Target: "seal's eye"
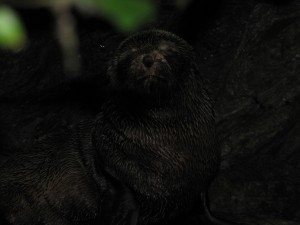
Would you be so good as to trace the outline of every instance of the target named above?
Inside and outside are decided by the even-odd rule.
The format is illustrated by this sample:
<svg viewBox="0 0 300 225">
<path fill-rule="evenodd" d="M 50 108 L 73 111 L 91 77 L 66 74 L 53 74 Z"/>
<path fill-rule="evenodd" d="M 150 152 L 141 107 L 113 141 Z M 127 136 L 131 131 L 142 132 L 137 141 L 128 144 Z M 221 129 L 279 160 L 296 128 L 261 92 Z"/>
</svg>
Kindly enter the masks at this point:
<svg viewBox="0 0 300 225">
<path fill-rule="evenodd" d="M 165 52 L 171 54 L 180 54 L 180 52 L 178 50 L 177 46 L 172 42 L 166 41 L 162 41 L 159 46 L 158 49 L 163 52 Z"/>
<path fill-rule="evenodd" d="M 163 43 L 159 46 L 159 50 L 166 51 L 170 48 L 169 47 L 166 43 Z"/>
<path fill-rule="evenodd" d="M 130 49 L 126 51 L 124 51 L 122 52 L 119 57 L 119 61 L 130 60 L 132 60 L 134 57 L 135 56 L 138 54 L 138 49 L 136 48 L 132 48 L 134 49 Z"/>
</svg>

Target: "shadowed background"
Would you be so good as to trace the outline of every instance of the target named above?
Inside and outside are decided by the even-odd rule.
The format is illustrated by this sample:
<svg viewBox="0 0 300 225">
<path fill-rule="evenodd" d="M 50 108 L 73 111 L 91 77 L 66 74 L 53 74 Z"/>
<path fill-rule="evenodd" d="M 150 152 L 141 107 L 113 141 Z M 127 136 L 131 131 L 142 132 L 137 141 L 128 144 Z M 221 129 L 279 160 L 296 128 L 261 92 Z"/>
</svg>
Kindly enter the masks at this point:
<svg viewBox="0 0 300 225">
<path fill-rule="evenodd" d="M 235 215 L 243 219 L 255 221 L 255 224 L 300 224 L 300 216 L 300 69 L 300 2 L 290 1 L 283 4 L 279 1 L 243 1 L 233 0 L 195 1 L 185 12 L 181 11 L 170 1 L 158 1 L 158 20 L 149 26 L 170 30 L 180 35 L 193 45 L 197 53 L 200 70 L 209 81 L 211 86 L 211 93 L 215 100 L 217 123 L 223 154 L 223 160 L 220 173 L 213 185 L 210 194 L 213 210 L 223 215 Z M 105 83 L 104 76 L 107 62 L 115 48 L 126 35 L 117 31 L 108 23 L 96 17 L 86 17 L 75 11 L 80 48 L 78 56 L 82 63 L 82 73 L 76 77 L 71 77 L 64 72 L 63 57 L 55 34 L 53 15 L 46 9 L 17 9 L 27 29 L 29 42 L 25 49 L 17 53 L 0 50 L 0 123 L 2 128 L 0 138 L 2 149 L 13 148 L 17 149 L 53 132 L 62 131 L 82 121 L 95 118 L 101 104 L 102 90 Z"/>
</svg>

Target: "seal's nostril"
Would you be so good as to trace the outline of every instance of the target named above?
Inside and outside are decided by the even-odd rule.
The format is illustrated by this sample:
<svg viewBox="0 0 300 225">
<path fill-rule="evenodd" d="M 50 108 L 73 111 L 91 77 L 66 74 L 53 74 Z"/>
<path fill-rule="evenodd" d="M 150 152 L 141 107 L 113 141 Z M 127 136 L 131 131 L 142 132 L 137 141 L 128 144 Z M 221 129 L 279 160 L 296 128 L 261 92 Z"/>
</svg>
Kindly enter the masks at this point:
<svg viewBox="0 0 300 225">
<path fill-rule="evenodd" d="M 153 65 L 154 61 L 152 57 L 148 55 L 145 55 L 143 58 L 143 64 L 148 68 L 149 68 Z"/>
</svg>

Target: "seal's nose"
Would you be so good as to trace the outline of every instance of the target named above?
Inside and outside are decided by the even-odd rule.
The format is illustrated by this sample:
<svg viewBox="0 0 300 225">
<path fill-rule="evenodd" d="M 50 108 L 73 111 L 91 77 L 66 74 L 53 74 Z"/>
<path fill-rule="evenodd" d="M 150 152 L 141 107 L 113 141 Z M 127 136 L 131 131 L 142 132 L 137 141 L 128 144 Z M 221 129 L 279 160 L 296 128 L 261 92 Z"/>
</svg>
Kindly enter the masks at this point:
<svg viewBox="0 0 300 225">
<path fill-rule="evenodd" d="M 145 67 L 149 68 L 154 64 L 154 60 L 150 55 L 146 55 L 143 57 L 143 61 L 142 59 L 144 66 L 145 64 Z"/>
</svg>

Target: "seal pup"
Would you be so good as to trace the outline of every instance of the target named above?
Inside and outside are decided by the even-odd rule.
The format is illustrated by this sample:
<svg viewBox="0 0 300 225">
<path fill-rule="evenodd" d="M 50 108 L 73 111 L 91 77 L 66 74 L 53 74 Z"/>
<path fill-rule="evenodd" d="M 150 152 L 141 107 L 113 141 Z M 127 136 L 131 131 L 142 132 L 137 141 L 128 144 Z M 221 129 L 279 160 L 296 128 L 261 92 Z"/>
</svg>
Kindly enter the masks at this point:
<svg viewBox="0 0 300 225">
<path fill-rule="evenodd" d="M 191 211 L 197 203 L 203 202 L 204 209 L 208 209 L 204 194 L 217 173 L 220 162 L 220 150 L 217 139 L 212 101 L 208 95 L 203 79 L 197 68 L 195 57 L 192 47 L 179 37 L 169 32 L 161 30 L 148 30 L 132 35 L 121 43 L 110 63 L 107 74 L 110 82 L 108 91 L 109 97 L 96 121 L 92 137 L 92 141 L 96 151 L 96 160 L 98 165 L 112 177 L 128 187 L 134 193 L 139 212 L 139 223 L 146 224 L 171 219 Z M 214 220 L 208 210 L 204 211 L 212 223 L 218 224 L 219 220 Z"/>
</svg>

